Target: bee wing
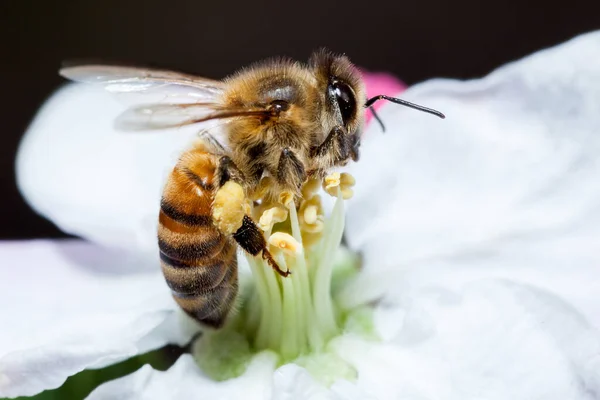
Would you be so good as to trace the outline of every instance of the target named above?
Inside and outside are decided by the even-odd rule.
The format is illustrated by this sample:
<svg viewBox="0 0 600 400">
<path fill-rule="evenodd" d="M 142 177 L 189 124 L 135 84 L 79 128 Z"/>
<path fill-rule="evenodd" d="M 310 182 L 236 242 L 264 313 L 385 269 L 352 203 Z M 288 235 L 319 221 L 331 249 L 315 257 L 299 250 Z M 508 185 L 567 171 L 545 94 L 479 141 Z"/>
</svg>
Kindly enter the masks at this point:
<svg viewBox="0 0 600 400">
<path fill-rule="evenodd" d="M 227 108 L 214 103 L 189 103 L 187 104 L 156 104 L 144 105 L 130 108 L 120 115 L 116 121 L 116 128 L 121 130 L 132 131 L 173 128 L 218 119 L 226 119 L 240 117 L 263 116 L 269 112 L 264 109 L 232 108 Z"/>
<path fill-rule="evenodd" d="M 127 94 L 136 102 L 154 103 L 163 102 L 173 103 L 206 102 L 215 102 L 223 93 L 225 86 L 222 82 L 187 74 L 165 70 L 105 65 L 81 65 L 62 68 L 59 72 L 63 77 L 79 82 L 103 85 L 107 91 L 119 94 Z"/>
<path fill-rule="evenodd" d="M 110 92 L 122 95 L 128 95 L 128 99 L 136 105 L 122 113 L 115 122 L 116 128 L 121 130 L 132 131 L 173 128 L 193 124 L 210 120 L 249 116 L 264 115 L 266 110 L 224 107 L 220 101 L 226 85 L 222 82 L 173 71 L 104 65 L 80 65 L 61 69 L 60 74 L 68 79 L 85 83 L 100 84 Z"/>
</svg>

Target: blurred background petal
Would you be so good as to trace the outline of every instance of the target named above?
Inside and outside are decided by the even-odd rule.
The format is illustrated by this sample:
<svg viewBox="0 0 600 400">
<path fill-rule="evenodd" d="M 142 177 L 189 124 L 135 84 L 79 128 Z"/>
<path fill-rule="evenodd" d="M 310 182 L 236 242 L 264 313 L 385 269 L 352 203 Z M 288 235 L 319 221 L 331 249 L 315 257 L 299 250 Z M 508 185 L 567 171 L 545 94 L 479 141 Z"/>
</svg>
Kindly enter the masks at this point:
<svg viewBox="0 0 600 400">
<path fill-rule="evenodd" d="M 389 279 L 391 273 L 401 275 L 407 291 L 435 283 L 455 287 L 481 277 L 500 277 L 538 285 L 562 296 L 579 310 L 593 325 L 600 327 L 599 273 L 600 265 L 600 127 L 600 32 L 594 32 L 502 67 L 485 78 L 471 81 L 434 80 L 408 89 L 402 97 L 438 109 L 447 114 L 446 121 L 388 103 L 379 113 L 391 130 L 382 136 L 368 131 L 368 140 L 364 140 L 361 163 L 349 167 L 357 179 L 355 197 L 348 203 L 347 234 L 350 246 L 363 251 L 367 271 L 387 277 L 394 290 L 400 291 Z"/>
<path fill-rule="evenodd" d="M 197 131 L 197 127 L 164 132 L 120 133 L 113 128 L 114 119 L 125 107 L 110 94 L 94 86 L 71 84 L 58 91 L 45 104 L 23 138 L 17 157 L 17 179 L 20 190 L 33 208 L 59 226 L 63 231 L 112 247 L 155 254 L 156 240 L 156 219 L 162 187 L 171 166 Z"/>
<path fill-rule="evenodd" d="M 370 343 L 350 337 L 336 340 L 334 345 L 339 355 L 358 368 L 358 387 L 368 390 L 378 399 L 398 398 L 463 400 L 467 399 L 522 400 L 538 399 L 553 400 L 575 399 L 582 400 L 597 399 L 600 393 L 600 336 L 597 329 L 592 328 L 577 310 L 552 293 L 531 286 L 499 280 L 481 280 L 472 282 L 457 290 L 450 290 L 441 285 L 407 296 L 400 309 L 387 302 L 378 308 L 377 327 L 385 338 L 385 343 Z"/>
<path fill-rule="evenodd" d="M 183 320 L 179 321 L 180 316 L 157 268 L 156 273 L 140 273 L 136 261 L 121 253 L 111 252 L 94 245 L 74 240 L 52 241 L 39 240 L 24 242 L 0 242 L 0 257 L 3 266 L 0 270 L 0 326 L 0 397 L 29 395 L 60 386 L 66 378 L 86 368 L 98 368 L 171 343 L 184 343 L 190 338 Z"/>
</svg>

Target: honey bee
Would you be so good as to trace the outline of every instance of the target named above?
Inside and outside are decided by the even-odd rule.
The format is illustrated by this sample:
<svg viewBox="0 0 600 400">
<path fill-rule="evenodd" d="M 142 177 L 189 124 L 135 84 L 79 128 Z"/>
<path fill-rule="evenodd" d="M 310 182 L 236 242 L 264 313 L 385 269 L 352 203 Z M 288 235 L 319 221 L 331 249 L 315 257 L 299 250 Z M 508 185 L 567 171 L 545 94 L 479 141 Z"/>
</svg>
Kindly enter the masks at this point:
<svg viewBox="0 0 600 400">
<path fill-rule="evenodd" d="M 245 197 L 257 191 L 263 178 L 270 177 L 273 192 L 297 192 L 308 178 L 325 176 L 331 168 L 358 160 L 361 135 L 365 118 L 364 109 L 382 98 L 443 117 L 439 112 L 398 99 L 380 95 L 367 100 L 365 86 L 358 70 L 346 57 L 321 50 L 314 53 L 306 65 L 282 58 L 256 64 L 220 81 L 165 70 L 95 65 L 82 65 L 63 68 L 60 74 L 75 81 L 99 83 L 111 92 L 144 94 L 143 100 L 158 94 L 160 101 L 139 104 L 125 111 L 116 121 L 116 127 L 125 130 L 167 129 L 212 120 L 223 120 L 224 136 L 219 140 L 206 131 L 199 142 L 181 156 L 168 178 L 162 196 L 159 215 L 158 244 L 162 271 L 175 300 L 186 313 L 201 323 L 218 329 L 223 325 L 238 293 L 237 246 L 253 256 L 261 255 L 284 278 L 290 272 L 281 270 L 269 252 L 264 235 L 248 213 L 241 213 L 237 224 L 227 227 L 215 221 L 215 197 L 226 188 L 241 187 Z"/>
</svg>

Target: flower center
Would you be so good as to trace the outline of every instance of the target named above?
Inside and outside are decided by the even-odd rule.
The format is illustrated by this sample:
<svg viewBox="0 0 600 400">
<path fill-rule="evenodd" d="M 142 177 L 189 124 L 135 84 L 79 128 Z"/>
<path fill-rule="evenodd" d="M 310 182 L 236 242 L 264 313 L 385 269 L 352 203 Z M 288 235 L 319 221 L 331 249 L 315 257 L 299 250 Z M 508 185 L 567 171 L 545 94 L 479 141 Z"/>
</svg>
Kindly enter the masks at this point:
<svg viewBox="0 0 600 400">
<path fill-rule="evenodd" d="M 275 271 L 260 257 L 247 256 L 253 278 L 251 284 L 242 287 L 240 297 L 241 305 L 224 328 L 218 331 L 206 332 L 194 346 L 194 354 L 199 365 L 210 376 L 219 381 L 241 375 L 253 355 L 261 351 L 269 350 L 277 354 L 281 364 L 293 361 L 313 371 L 337 364 L 338 377 L 353 378 L 353 370 L 340 359 L 327 352 L 327 343 L 342 332 L 344 325 L 356 325 L 356 315 L 352 315 L 351 310 L 343 310 L 334 303 L 332 288 L 339 287 L 357 271 L 358 259 L 340 248 L 344 226 L 344 200 L 351 197 L 354 180 L 350 175 L 334 173 L 321 182 L 325 191 L 337 199 L 331 213 L 326 219 L 324 215 L 321 198 L 317 193 L 321 181 L 311 180 L 302 187 L 302 198 L 297 206 L 293 200 L 294 196 L 286 194 L 279 196 L 279 202 L 266 202 L 254 207 L 253 213 L 268 241 L 270 250 L 281 269 L 291 271 L 290 275 L 283 277 Z"/>
</svg>

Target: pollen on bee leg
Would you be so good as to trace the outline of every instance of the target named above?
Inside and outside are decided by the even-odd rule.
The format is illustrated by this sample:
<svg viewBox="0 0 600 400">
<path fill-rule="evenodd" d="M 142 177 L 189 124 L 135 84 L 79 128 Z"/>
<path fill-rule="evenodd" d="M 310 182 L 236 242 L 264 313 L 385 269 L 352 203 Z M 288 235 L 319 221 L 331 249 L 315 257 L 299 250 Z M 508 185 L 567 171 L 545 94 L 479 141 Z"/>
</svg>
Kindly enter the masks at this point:
<svg viewBox="0 0 600 400">
<path fill-rule="evenodd" d="M 264 211 L 260 217 L 259 222 L 259 226 L 263 231 L 267 231 L 271 229 L 275 223 L 282 222 L 286 220 L 288 215 L 288 211 L 282 207 L 278 206 L 274 206 Z"/>
<path fill-rule="evenodd" d="M 299 242 L 290 235 L 286 233 L 282 232 L 275 232 L 269 237 L 268 242 L 274 251 L 278 250 L 283 251 L 285 254 L 294 256 L 299 254 L 302 246 Z"/>
<path fill-rule="evenodd" d="M 335 172 L 325 178 L 323 184 L 323 189 L 330 195 L 337 198 L 338 188 L 339 187 L 343 200 L 350 199 L 353 195 L 353 190 L 351 189 L 355 184 L 355 178 L 351 174 Z"/>
<path fill-rule="evenodd" d="M 243 219 L 245 215 L 250 213 L 250 206 L 245 196 L 243 188 L 237 183 L 232 181 L 227 181 L 216 193 L 213 202 L 212 213 L 213 219 L 218 228 L 225 233 L 231 234 L 237 231 L 242 225 Z"/>
</svg>

